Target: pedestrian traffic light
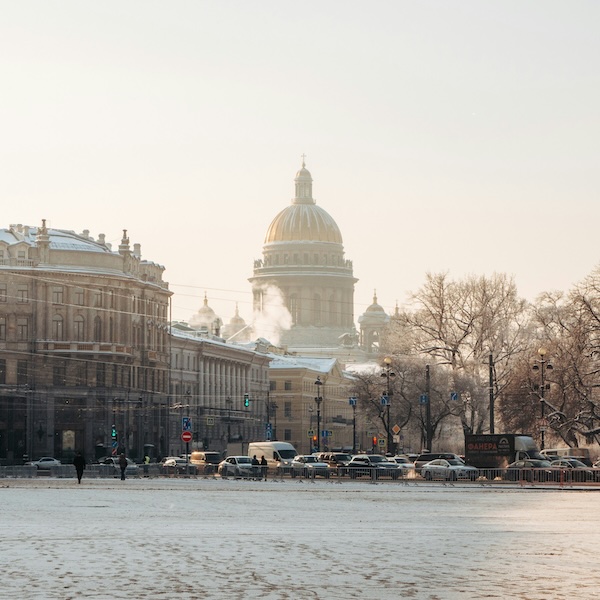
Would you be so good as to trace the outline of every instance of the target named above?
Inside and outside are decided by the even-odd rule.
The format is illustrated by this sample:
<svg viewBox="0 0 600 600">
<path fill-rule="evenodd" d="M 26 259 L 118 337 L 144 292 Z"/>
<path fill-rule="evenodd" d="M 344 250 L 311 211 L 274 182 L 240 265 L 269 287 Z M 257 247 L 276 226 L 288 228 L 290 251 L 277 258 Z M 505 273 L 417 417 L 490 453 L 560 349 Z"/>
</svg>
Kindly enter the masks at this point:
<svg viewBox="0 0 600 600">
<path fill-rule="evenodd" d="M 111 430 L 111 437 L 114 439 L 118 438 L 117 437 L 117 432 L 116 425 L 113 424 Z"/>
<path fill-rule="evenodd" d="M 245 395 L 244 393 L 244 407 L 248 408 L 250 406 L 250 402 L 249 395 L 247 392 Z"/>
<path fill-rule="evenodd" d="M 372 443 L 373 447 L 376 447 L 377 445 L 378 440 L 377 436 L 373 436 L 372 439 Z"/>
<path fill-rule="evenodd" d="M 313 443 L 314 444 L 316 445 L 318 439 L 316 435 L 313 435 L 312 439 Z"/>
</svg>

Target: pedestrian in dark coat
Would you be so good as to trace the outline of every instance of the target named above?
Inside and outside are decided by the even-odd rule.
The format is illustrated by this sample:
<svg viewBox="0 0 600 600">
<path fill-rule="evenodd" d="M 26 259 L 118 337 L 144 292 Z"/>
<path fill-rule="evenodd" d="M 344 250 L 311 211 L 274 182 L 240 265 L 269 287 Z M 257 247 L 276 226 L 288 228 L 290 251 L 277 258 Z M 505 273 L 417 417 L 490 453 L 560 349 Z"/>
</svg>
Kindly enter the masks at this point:
<svg viewBox="0 0 600 600">
<path fill-rule="evenodd" d="M 268 464 L 268 463 L 264 455 L 262 455 L 260 460 L 261 470 L 262 479 L 267 480 Z"/>
<path fill-rule="evenodd" d="M 127 460 L 124 453 L 121 453 L 120 457 L 119 458 L 119 464 L 121 472 L 121 480 L 125 480 L 125 474 L 127 466 Z"/>
<path fill-rule="evenodd" d="M 254 454 L 251 462 L 252 466 L 252 474 L 254 479 L 258 479 L 260 475 L 260 463 L 256 456 Z"/>
<path fill-rule="evenodd" d="M 75 467 L 78 481 L 80 485 L 83 473 L 83 472 L 86 467 L 86 462 L 84 457 L 81 452 L 77 452 L 74 458 L 73 463 Z"/>
</svg>

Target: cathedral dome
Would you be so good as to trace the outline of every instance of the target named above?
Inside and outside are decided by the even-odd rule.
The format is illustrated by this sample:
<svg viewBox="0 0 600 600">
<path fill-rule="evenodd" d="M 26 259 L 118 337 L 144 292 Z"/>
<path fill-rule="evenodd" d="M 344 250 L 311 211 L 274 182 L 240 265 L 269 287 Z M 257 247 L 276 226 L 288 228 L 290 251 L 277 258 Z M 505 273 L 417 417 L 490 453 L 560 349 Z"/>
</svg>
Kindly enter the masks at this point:
<svg viewBox="0 0 600 600">
<path fill-rule="evenodd" d="M 203 306 L 190 318 L 189 323 L 194 329 L 202 328 L 206 328 L 209 332 L 218 334 L 218 332 L 222 323 L 221 319 L 216 314 L 212 308 L 208 306 L 208 300 L 206 294 L 205 294 Z"/>
<path fill-rule="evenodd" d="M 293 204 L 280 212 L 269 225 L 264 243 L 296 241 L 309 241 L 342 243 L 341 233 L 336 223 L 328 213 L 317 205 Z"/>
<path fill-rule="evenodd" d="M 341 244 L 343 243 L 341 232 L 333 218 L 323 209 L 317 206 L 312 196 L 312 178 L 303 161 L 302 168 L 296 173 L 295 182 L 296 193 L 291 205 L 280 212 L 272 221 L 265 236 L 265 243 L 306 241 L 311 242 L 327 242 Z"/>
</svg>

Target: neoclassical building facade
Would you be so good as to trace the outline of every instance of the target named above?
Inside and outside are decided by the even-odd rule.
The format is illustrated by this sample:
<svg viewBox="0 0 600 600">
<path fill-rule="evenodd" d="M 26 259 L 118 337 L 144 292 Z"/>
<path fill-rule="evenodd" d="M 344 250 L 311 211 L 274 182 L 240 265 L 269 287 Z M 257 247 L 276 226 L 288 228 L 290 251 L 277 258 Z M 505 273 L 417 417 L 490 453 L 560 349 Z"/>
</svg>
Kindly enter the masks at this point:
<svg viewBox="0 0 600 600">
<path fill-rule="evenodd" d="M 110 453 L 113 444 L 134 454 L 143 452 L 143 445 L 164 446 L 169 384 L 169 306 L 171 293 L 162 277 L 164 266 L 142 259 L 139 243 L 131 247 L 125 230 L 117 250 L 113 251 L 102 234 L 95 240 L 89 234 L 48 228 L 43 221 L 41 227 L 14 226 L 0 230 L 0 461 L 14 462 L 25 456 L 51 455 L 68 458 L 75 449 L 85 450 L 87 455 Z"/>
</svg>

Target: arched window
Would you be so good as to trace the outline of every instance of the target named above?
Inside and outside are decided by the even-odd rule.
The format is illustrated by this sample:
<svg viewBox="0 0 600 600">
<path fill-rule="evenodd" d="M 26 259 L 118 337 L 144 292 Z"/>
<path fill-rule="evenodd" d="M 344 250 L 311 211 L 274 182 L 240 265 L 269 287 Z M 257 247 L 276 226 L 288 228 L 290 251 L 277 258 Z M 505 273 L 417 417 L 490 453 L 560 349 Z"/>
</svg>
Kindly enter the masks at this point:
<svg viewBox="0 0 600 600">
<path fill-rule="evenodd" d="M 74 319 L 74 339 L 77 341 L 84 341 L 85 337 L 84 323 L 84 319 L 82 315 L 77 315 Z"/>
<path fill-rule="evenodd" d="M 63 340 L 64 336 L 63 319 L 61 315 L 54 315 L 52 321 L 52 339 L 57 340 Z"/>
</svg>

